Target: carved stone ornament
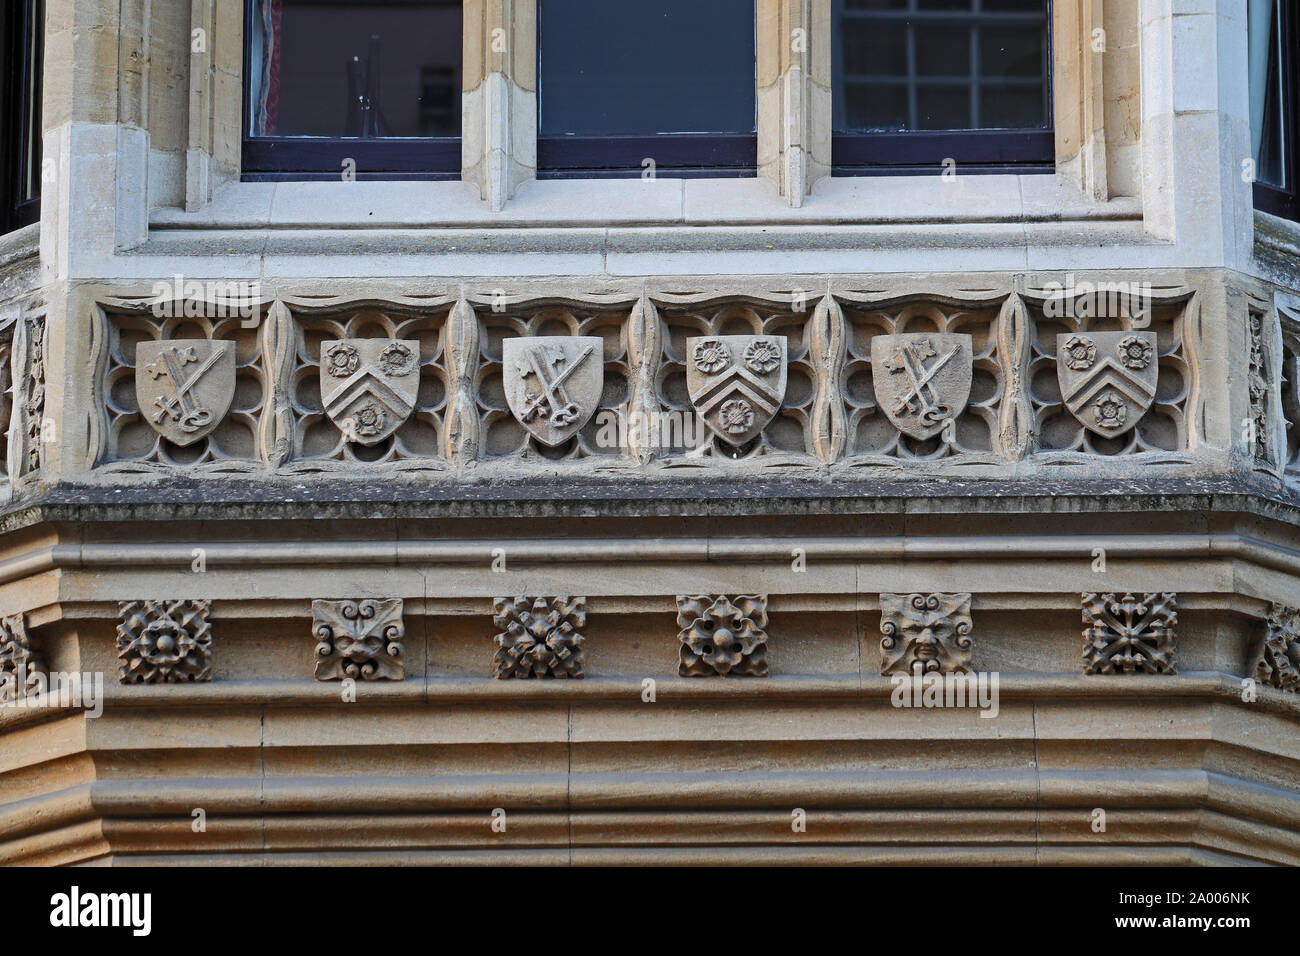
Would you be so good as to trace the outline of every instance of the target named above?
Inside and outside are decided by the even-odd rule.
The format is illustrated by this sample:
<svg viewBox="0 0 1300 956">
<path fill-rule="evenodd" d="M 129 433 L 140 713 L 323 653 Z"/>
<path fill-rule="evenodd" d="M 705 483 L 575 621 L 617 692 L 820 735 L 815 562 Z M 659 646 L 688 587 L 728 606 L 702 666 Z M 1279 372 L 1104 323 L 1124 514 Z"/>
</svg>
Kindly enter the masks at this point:
<svg viewBox="0 0 1300 956">
<path fill-rule="evenodd" d="M 154 430 L 177 446 L 187 446 L 201 440 L 216 429 L 228 412 L 234 396 L 236 377 L 235 342 L 220 340 L 173 340 L 167 341 L 140 342 L 136 347 L 136 395 L 141 414 Z"/>
<path fill-rule="evenodd" d="M 1115 594 L 1086 592 L 1082 594 L 1084 670 L 1086 674 L 1114 674 L 1123 673 L 1176 674 L 1175 657 L 1176 593 L 1145 593 L 1140 600 L 1131 593 L 1117 598 Z"/>
<path fill-rule="evenodd" d="M 312 602 L 314 636 L 318 641 L 315 651 L 315 678 L 321 681 L 349 679 L 369 681 L 404 680 L 402 598 L 376 600 L 340 601 L 316 600 Z"/>
<path fill-rule="evenodd" d="M 767 597 L 758 595 L 723 596 L 699 595 L 681 595 L 677 597 L 680 648 L 679 674 L 684 677 L 733 676 L 767 677 L 769 673 L 767 659 Z"/>
<path fill-rule="evenodd" d="M 877 335 L 871 339 L 872 378 L 877 401 L 889 420 L 902 432 L 920 441 L 941 433 L 947 422 L 954 420 L 966 406 L 972 385 L 972 338 L 969 334 L 949 333 L 908 333 L 892 335 Z"/>
<path fill-rule="evenodd" d="M 907 594 L 881 593 L 880 597 L 881 611 L 881 675 L 924 673 L 969 673 L 971 669 L 972 638 L 971 593 L 919 593 Z"/>
<path fill-rule="evenodd" d="M 413 340 L 368 339 L 325 340 L 321 343 L 319 371 L 321 398 L 325 411 L 349 441 L 366 446 L 375 445 L 390 436 L 408 418 L 415 406 L 419 387 L 419 342 Z"/>
<path fill-rule="evenodd" d="M 1070 412 L 1087 430 L 1106 438 L 1114 438 L 1132 429 L 1147 411 L 1156 395 L 1158 372 L 1156 332 L 1147 331 L 1114 331 L 1057 334 L 1057 372 L 1063 400 Z"/>
<path fill-rule="evenodd" d="M 1287 692 L 1300 693 L 1300 609 L 1273 603 L 1270 608 L 1265 628 L 1264 638 L 1257 654 L 1253 675 L 1258 682 Z"/>
<path fill-rule="evenodd" d="M 120 678 L 122 683 L 169 683 L 210 681 L 213 652 L 211 629 L 209 621 L 210 602 L 191 600 L 145 601 L 123 602 L 119 605 L 123 621 L 117 627 L 116 644 L 120 661 Z"/>
<path fill-rule="evenodd" d="M 548 446 L 560 445 L 572 438 L 590 419 L 598 407 L 603 387 L 604 363 L 604 341 L 600 337 L 546 336 L 507 338 L 503 344 L 503 371 L 507 403 L 515 417 L 537 440 Z"/>
<path fill-rule="evenodd" d="M 686 340 L 687 385 L 693 406 L 711 430 L 726 442 L 739 447 L 758 436 L 779 410 L 784 399 L 787 381 L 787 342 L 783 336 L 758 335 L 695 336 Z"/>
<path fill-rule="evenodd" d="M 34 649 L 25 625 L 24 617 L 21 613 L 0 619 L 0 703 L 11 701 L 34 692 L 45 664 Z"/>
<path fill-rule="evenodd" d="M 580 631 L 586 626 L 586 597 L 531 597 L 495 598 L 495 626 L 502 630 L 495 637 L 494 676 L 499 679 L 522 678 L 584 678 L 584 638 Z"/>
</svg>

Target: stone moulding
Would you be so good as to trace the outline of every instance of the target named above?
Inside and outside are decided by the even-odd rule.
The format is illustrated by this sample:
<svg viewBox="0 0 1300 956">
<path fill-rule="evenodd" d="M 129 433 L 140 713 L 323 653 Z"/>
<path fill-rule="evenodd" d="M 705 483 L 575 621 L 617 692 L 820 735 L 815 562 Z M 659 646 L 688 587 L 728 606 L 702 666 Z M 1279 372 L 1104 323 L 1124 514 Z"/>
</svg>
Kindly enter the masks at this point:
<svg viewBox="0 0 1300 956">
<path fill-rule="evenodd" d="M 44 673 L 45 665 L 27 630 L 24 615 L 20 613 L 0 618 L 0 703 L 13 700 L 29 692 L 40 683 L 40 675 Z"/>
<path fill-rule="evenodd" d="M 122 602 L 120 606 L 121 622 L 117 627 L 116 644 L 120 661 L 120 679 L 123 684 L 201 682 L 210 681 L 213 653 L 209 600 L 143 600 Z"/>
<path fill-rule="evenodd" d="M 881 675 L 910 674 L 917 670 L 923 673 L 970 673 L 973 643 L 970 593 L 919 593 L 907 594 L 881 593 Z"/>
<path fill-rule="evenodd" d="M 1096 593 L 1086 592 L 1082 594 L 1083 634 L 1083 658 L 1085 674 L 1176 674 L 1175 649 L 1176 593 L 1145 593 L 1140 599 L 1133 594 Z"/>
<path fill-rule="evenodd" d="M 680 649 L 679 675 L 685 677 L 724 677 L 728 676 L 767 677 L 769 672 L 767 658 L 767 595 L 678 595 L 677 599 Z"/>
<path fill-rule="evenodd" d="M 533 597 L 517 596 L 494 599 L 494 625 L 501 630 L 495 637 L 494 676 L 499 679 L 560 678 L 583 678 L 585 659 L 583 630 L 586 624 L 586 597 Z"/>
<path fill-rule="evenodd" d="M 1256 652 L 1252 675 L 1258 682 L 1274 688 L 1292 693 L 1300 693 L 1300 609 L 1275 603 L 1270 606 L 1261 642 Z"/>
<path fill-rule="evenodd" d="M 404 679 L 403 645 L 404 633 L 402 598 L 349 600 L 316 600 L 312 602 L 313 634 L 318 642 L 315 648 L 315 676 L 318 681 L 351 679 L 367 681 L 388 680 L 399 681 Z"/>
</svg>

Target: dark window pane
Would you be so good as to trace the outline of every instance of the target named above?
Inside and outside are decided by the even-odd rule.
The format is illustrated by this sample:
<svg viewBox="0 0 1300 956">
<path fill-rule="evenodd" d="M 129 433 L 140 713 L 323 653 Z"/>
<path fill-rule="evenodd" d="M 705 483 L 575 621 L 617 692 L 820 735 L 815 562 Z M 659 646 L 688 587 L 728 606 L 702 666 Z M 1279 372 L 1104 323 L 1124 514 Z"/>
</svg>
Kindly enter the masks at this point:
<svg viewBox="0 0 1300 956">
<path fill-rule="evenodd" d="M 1289 94 L 1284 66 L 1287 53 L 1278 0 L 1250 0 L 1248 8 L 1249 22 L 1249 75 L 1252 137 L 1257 180 L 1280 189 L 1289 189 L 1291 185 L 1287 180 L 1286 145 L 1293 134 L 1288 128 L 1297 105 L 1288 102 Z"/>
<path fill-rule="evenodd" d="M 540 136 L 646 135 L 664 133 L 747 133 L 755 130 L 754 31 L 754 0 L 674 0 L 649 3 L 613 3 L 606 0 L 539 0 L 539 60 Z"/>
<path fill-rule="evenodd" d="M 367 2 L 332 0 L 257 0 L 250 40 L 250 133 L 255 136 L 384 137 L 452 137 L 460 135 L 460 79 L 463 15 L 460 0 L 374 0 Z"/>
<path fill-rule="evenodd" d="M 1047 36 L 1049 4 L 1042 0 L 833 0 L 833 84 L 834 129 L 838 132 L 963 130 L 968 129 L 1048 129 L 1051 124 Z"/>
</svg>

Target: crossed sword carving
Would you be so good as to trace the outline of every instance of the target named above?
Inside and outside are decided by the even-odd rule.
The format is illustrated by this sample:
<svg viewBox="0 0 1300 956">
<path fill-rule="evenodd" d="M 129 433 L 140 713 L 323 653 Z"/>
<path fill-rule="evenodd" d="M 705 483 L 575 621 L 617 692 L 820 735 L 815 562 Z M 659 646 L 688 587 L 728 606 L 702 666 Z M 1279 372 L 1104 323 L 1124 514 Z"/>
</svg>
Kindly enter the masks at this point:
<svg viewBox="0 0 1300 956">
<path fill-rule="evenodd" d="M 575 422 L 581 417 L 581 407 L 569 398 L 564 382 L 582 365 L 594 350 L 594 346 L 588 345 L 569 367 L 558 373 L 554 379 L 548 379 L 544 371 L 544 363 L 538 360 L 538 352 L 544 352 L 544 348 L 526 350 L 529 367 L 519 363 L 518 370 L 523 380 L 535 374 L 542 389 L 541 394 L 527 396 L 527 401 L 521 417 L 523 421 L 530 422 L 536 418 L 549 416 L 553 424 L 562 428 Z M 565 361 L 563 353 L 550 360 L 557 365 Z"/>
<path fill-rule="evenodd" d="M 161 351 L 159 360 L 146 366 L 147 372 L 156 380 L 166 374 L 175 392 L 175 398 L 169 399 L 160 395 L 153 401 L 157 412 L 152 416 L 155 423 L 160 423 L 168 414 L 187 434 L 196 431 L 210 423 L 212 419 L 211 409 L 198 405 L 191 394 L 194 387 L 202 377 L 224 354 L 220 351 L 214 351 L 187 379 L 182 372 L 183 367 L 198 360 L 193 348 L 168 347 Z"/>
<path fill-rule="evenodd" d="M 923 357 L 913 353 L 912 346 L 909 342 L 898 349 L 890 371 L 905 371 L 912 387 L 911 392 L 900 398 L 894 409 L 895 415 L 905 411 L 918 411 L 913 402 L 919 403 L 919 418 L 927 425 L 932 425 L 951 416 L 951 408 L 942 402 L 930 381 L 960 352 L 960 346 L 955 346 L 927 369 Z M 927 339 L 923 345 L 934 354 L 932 347 Z M 918 378 L 918 364 L 921 373 Z"/>
</svg>

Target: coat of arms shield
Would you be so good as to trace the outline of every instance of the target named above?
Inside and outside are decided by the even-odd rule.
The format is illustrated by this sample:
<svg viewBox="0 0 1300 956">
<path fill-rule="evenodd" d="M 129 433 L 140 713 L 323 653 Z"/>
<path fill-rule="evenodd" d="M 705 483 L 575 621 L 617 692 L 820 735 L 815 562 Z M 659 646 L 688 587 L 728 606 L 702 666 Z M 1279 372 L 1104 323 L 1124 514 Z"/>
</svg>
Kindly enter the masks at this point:
<svg viewBox="0 0 1300 956">
<path fill-rule="evenodd" d="M 343 432 L 347 440 L 367 446 L 375 445 L 388 437 L 409 417 L 416 403 L 419 384 L 419 342 L 411 340 L 366 339 L 325 340 L 321 343 L 319 372 L 321 397 L 324 410 Z"/>
<path fill-rule="evenodd" d="M 871 341 L 872 378 L 877 400 L 888 419 L 902 432 L 919 440 L 925 440 L 937 434 L 965 408 L 969 398 L 972 382 L 972 337 L 963 333 L 906 333 L 874 336 Z"/>
<path fill-rule="evenodd" d="M 598 406 L 603 390 L 604 340 L 599 337 L 583 336 L 542 336 L 507 338 L 503 344 L 503 371 L 507 403 L 515 417 L 534 437 L 547 446 L 561 445 L 575 435 L 591 418 Z"/>
<path fill-rule="evenodd" d="M 1152 403 L 1157 391 L 1158 371 L 1156 333 L 1148 331 L 1113 331 L 1057 334 L 1057 372 L 1063 400 L 1070 412 L 1087 429 L 1105 438 L 1113 438 L 1133 428 Z"/>
<path fill-rule="evenodd" d="M 211 434 L 225 417 L 233 400 L 236 380 L 235 342 L 231 341 L 195 340 L 140 342 L 136 347 L 136 397 L 142 416 L 159 435 L 178 446 L 188 446 Z"/>
<path fill-rule="evenodd" d="M 787 380 L 787 340 L 782 336 L 762 335 L 695 336 L 686 340 L 687 384 L 689 394 L 696 411 L 715 434 L 732 445 L 740 446 L 757 437 L 779 410 L 785 395 Z"/>
</svg>

